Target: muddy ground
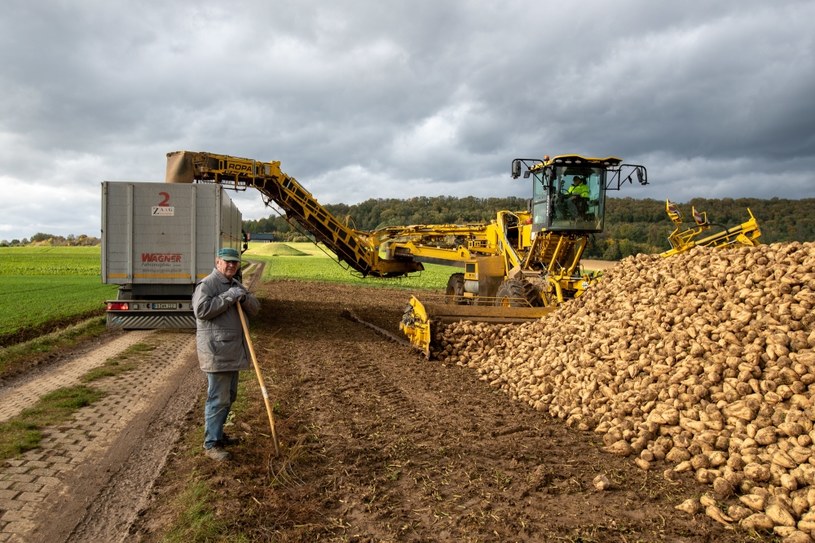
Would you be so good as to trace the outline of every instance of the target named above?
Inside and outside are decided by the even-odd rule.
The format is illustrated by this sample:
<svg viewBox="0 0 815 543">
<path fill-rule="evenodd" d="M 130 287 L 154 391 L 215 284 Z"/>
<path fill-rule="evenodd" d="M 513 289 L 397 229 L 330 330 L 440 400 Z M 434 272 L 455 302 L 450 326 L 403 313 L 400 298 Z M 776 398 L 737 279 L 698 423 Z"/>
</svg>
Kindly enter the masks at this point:
<svg viewBox="0 0 815 543">
<path fill-rule="evenodd" d="M 174 448 L 145 508 L 131 529 L 129 540 L 159 541 L 178 515 L 175 497 L 194 481 L 204 481 L 213 491 L 207 500 L 223 529 L 223 540 L 233 540 L 240 533 L 249 541 L 304 542 L 536 542 L 547 541 L 604 542 L 666 541 L 675 542 L 721 542 L 755 540 L 748 534 L 727 530 L 703 515 L 693 517 L 673 509 L 683 499 L 706 491 L 691 480 L 669 482 L 662 477 L 663 464 L 645 473 L 629 460 L 603 453 L 597 436 L 571 429 L 489 387 L 470 369 L 426 361 L 410 348 L 344 316 L 347 311 L 398 336 L 399 317 L 410 294 L 404 291 L 327 284 L 275 281 L 259 286 L 264 311 L 251 322 L 255 347 L 273 404 L 281 454 L 275 458 L 268 422 L 259 388 L 251 373 L 245 374 L 240 393 L 247 402 L 229 430 L 243 441 L 231 449 L 233 458 L 220 465 L 202 456 L 200 446 L 201 399 L 188 417 L 189 430 Z M 601 492 L 592 483 L 599 474 L 607 477 L 612 487 Z"/>
</svg>

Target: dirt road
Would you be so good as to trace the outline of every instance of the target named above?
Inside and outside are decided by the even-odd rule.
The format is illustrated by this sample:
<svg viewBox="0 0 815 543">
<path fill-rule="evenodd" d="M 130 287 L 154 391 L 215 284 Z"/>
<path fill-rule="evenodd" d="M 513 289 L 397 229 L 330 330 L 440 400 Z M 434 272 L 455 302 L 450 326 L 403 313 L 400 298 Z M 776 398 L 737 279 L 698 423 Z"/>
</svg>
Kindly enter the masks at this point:
<svg viewBox="0 0 815 543">
<path fill-rule="evenodd" d="M 34 404 L 41 396 L 58 389 L 82 384 L 81 377 L 119 355 L 138 342 L 154 347 L 140 357 L 128 359 L 136 366 L 127 373 L 93 382 L 105 395 L 100 401 L 79 410 L 72 421 L 44 430 L 41 447 L 0 463 L 0 542 L 123 541 L 132 522 L 145 505 L 154 481 L 161 472 L 172 446 L 188 425 L 187 417 L 203 384 L 195 362 L 192 332 L 145 332 L 139 331 L 108 337 L 99 344 L 89 345 L 32 375 L 4 384 L 0 390 L 0 422 L 8 420 Z"/>
</svg>

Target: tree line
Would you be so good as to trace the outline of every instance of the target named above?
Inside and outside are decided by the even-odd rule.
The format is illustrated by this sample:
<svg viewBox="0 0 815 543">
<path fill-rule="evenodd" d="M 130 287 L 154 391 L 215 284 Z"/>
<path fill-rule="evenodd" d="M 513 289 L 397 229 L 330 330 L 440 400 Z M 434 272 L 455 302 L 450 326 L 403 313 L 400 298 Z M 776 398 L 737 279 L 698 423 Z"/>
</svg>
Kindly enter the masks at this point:
<svg viewBox="0 0 815 543">
<path fill-rule="evenodd" d="M 9 247 L 31 245 L 66 246 L 92 246 L 101 245 L 101 239 L 83 234 L 77 236 L 72 234 L 65 236 L 49 234 L 40 232 L 33 235 L 29 238 L 6 240 L 0 240 L 0 247 Z"/>
<path fill-rule="evenodd" d="M 439 196 L 402 199 L 370 199 L 358 204 L 328 204 L 323 206 L 338 219 L 358 230 L 370 231 L 385 227 L 418 224 L 460 224 L 491 221 L 499 210 L 526 210 L 528 199 L 516 197 L 490 198 Z M 679 206 L 687 225 L 692 225 L 691 208 L 707 213 L 709 221 L 713 224 L 710 233 L 741 224 L 749 219 L 748 209 L 752 211 L 761 227 L 761 243 L 800 241 L 815 241 L 815 199 L 707 199 L 697 198 Z M 658 253 L 670 248 L 667 238 L 674 228 L 665 211 L 665 202 L 651 199 L 609 198 L 606 203 L 605 231 L 590 237 L 586 257 L 616 260 L 638 253 Z M 271 215 L 265 219 L 243 221 L 243 229 L 249 233 L 270 233 L 278 241 L 308 241 L 311 237 L 309 233 L 291 225 L 281 215 Z M 29 239 L 0 241 L 0 246 L 39 244 L 67 246 L 89 246 L 101 244 L 100 238 L 84 235 L 59 236 L 38 232 Z"/>
<path fill-rule="evenodd" d="M 370 231 L 385 227 L 418 224 L 459 224 L 491 221 L 499 210 L 527 210 L 528 200 L 516 197 L 488 198 L 439 196 L 402 199 L 370 199 L 358 204 L 328 204 L 323 206 L 338 219 L 358 230 Z M 815 241 L 815 199 L 761 199 L 743 198 L 708 199 L 698 198 L 679 205 L 685 219 L 685 226 L 692 226 L 691 208 L 707 213 L 709 221 L 713 224 L 710 233 L 741 224 L 749 219 L 748 209 L 754 214 L 761 229 L 761 242 Z M 606 203 L 605 231 L 592 236 L 587 247 L 586 257 L 616 260 L 638 253 L 658 253 L 670 248 L 668 237 L 675 227 L 666 214 L 665 202 L 651 199 L 609 198 Z M 310 235 L 299 227 L 292 226 L 281 215 L 271 215 L 265 219 L 244 221 L 244 229 L 250 233 L 271 233 L 277 241 L 304 241 L 310 239 Z"/>
</svg>

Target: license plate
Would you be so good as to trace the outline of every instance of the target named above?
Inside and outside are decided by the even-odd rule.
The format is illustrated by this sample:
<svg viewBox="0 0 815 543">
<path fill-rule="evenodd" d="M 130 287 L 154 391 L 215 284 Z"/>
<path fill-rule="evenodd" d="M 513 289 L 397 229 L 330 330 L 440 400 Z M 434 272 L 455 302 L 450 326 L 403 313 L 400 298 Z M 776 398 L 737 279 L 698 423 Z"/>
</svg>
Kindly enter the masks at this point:
<svg viewBox="0 0 815 543">
<path fill-rule="evenodd" d="M 179 308 L 179 304 L 171 303 L 155 303 L 151 304 L 151 309 L 177 309 Z"/>
</svg>

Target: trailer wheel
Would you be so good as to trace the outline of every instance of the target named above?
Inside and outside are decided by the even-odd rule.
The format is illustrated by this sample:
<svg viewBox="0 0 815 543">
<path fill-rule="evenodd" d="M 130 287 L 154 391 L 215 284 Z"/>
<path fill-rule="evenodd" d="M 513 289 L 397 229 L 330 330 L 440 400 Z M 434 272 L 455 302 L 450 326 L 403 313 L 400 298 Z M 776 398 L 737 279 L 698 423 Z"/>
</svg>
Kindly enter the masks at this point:
<svg viewBox="0 0 815 543">
<path fill-rule="evenodd" d="M 535 286 L 521 279 L 507 279 L 499 286 L 496 297 L 495 305 L 506 307 L 538 307 L 542 306 L 542 301 Z"/>
<path fill-rule="evenodd" d="M 467 300 L 464 296 L 464 273 L 455 273 L 450 276 L 448 280 L 445 295 L 446 293 L 446 303 L 453 304 L 463 305 L 467 304 Z"/>
</svg>

